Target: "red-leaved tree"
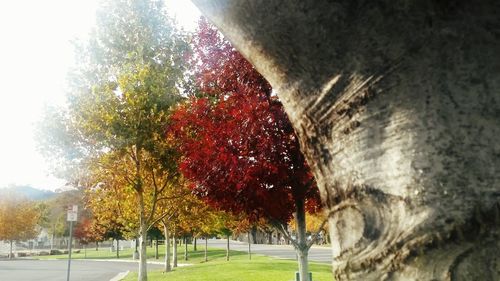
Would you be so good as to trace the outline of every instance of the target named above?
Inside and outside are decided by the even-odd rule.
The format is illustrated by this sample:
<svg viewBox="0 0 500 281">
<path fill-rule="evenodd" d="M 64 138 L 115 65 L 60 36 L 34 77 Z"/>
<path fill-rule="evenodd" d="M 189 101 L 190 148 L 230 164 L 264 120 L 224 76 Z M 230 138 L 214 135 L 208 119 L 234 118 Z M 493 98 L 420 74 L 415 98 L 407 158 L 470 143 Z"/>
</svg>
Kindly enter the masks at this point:
<svg viewBox="0 0 500 281">
<path fill-rule="evenodd" d="M 280 102 L 272 92 L 270 84 L 211 26 L 205 20 L 201 20 L 197 35 L 194 39 L 193 67 L 199 93 L 190 98 L 188 102 L 181 106 L 172 114 L 167 136 L 175 140 L 182 155 L 180 168 L 185 177 L 193 183 L 192 187 L 194 192 L 214 207 L 238 214 L 243 212 L 251 219 L 265 218 L 274 224 L 286 236 L 292 240 L 299 256 L 299 267 L 302 280 L 308 280 L 307 253 L 313 242 L 306 240 L 305 211 L 316 212 L 319 207 L 319 196 L 315 181 L 300 150 L 298 140 Z M 286 227 L 287 222 L 295 216 L 297 227 L 297 239 L 291 239 Z"/>
<path fill-rule="evenodd" d="M 97 247 L 97 243 L 104 240 L 105 228 L 97 223 L 94 218 L 90 218 L 84 215 L 76 225 L 74 231 L 74 237 L 79 240 L 80 244 L 85 245 L 85 257 L 86 255 L 86 245 L 92 242 L 96 242 L 96 249 Z"/>
</svg>

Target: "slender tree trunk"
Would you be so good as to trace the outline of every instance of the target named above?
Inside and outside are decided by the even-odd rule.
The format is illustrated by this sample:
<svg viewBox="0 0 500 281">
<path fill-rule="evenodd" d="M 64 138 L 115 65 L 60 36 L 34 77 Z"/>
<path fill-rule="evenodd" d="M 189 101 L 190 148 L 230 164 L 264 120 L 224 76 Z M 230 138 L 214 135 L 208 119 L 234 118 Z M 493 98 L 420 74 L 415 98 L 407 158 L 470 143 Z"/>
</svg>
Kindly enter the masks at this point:
<svg viewBox="0 0 500 281">
<path fill-rule="evenodd" d="M 119 248 L 119 239 L 116 239 L 117 244 L 116 249 L 116 258 L 119 259 L 120 258 L 119 253 L 120 249 Z"/>
<path fill-rule="evenodd" d="M 139 264 L 138 281 L 147 281 L 147 244 L 146 246 L 147 240 L 147 228 L 145 215 L 145 211 L 144 200 L 142 192 L 138 192 L 138 196 L 140 212 L 140 226 L 139 249 Z"/>
<path fill-rule="evenodd" d="M 205 242 L 204 257 L 204 261 L 207 262 L 208 260 L 208 237 L 205 237 Z"/>
<path fill-rule="evenodd" d="M 96 245 L 95 249 L 97 252 L 99 247 L 99 243 L 97 240 L 95 243 Z"/>
<path fill-rule="evenodd" d="M 500 132 L 500 69 L 499 2 L 495 0 L 471 1 L 396 1 L 382 0 L 366 1 L 268 0 L 264 1 L 194 0 L 197 5 L 270 82 L 282 101 L 301 142 L 301 147 L 316 178 L 329 219 L 329 226 L 334 257 L 333 266 L 336 280 L 499 280 L 498 267 L 491 257 L 498 257 L 500 228 L 499 209 L 500 161 L 498 143 Z"/>
<path fill-rule="evenodd" d="M 134 260 L 139 258 L 139 237 L 136 237 L 135 241 L 135 245 L 133 257 Z"/>
<path fill-rule="evenodd" d="M 53 227 L 51 237 L 50 250 L 53 250 L 55 237 L 55 224 L 53 224 Z"/>
<path fill-rule="evenodd" d="M 254 225 L 251 229 L 251 234 L 253 243 L 256 244 L 258 243 L 257 238 L 257 227 L 255 226 Z"/>
<path fill-rule="evenodd" d="M 170 256 L 170 240 L 168 228 L 166 223 L 163 223 L 163 227 L 165 239 L 165 261 L 164 270 L 165 272 L 169 272 L 171 271 Z"/>
<path fill-rule="evenodd" d="M 197 249 L 197 237 L 194 237 L 193 245 L 193 249 L 196 253 Z"/>
<path fill-rule="evenodd" d="M 226 253 L 226 261 L 229 261 L 230 257 L 230 236 L 231 235 L 227 234 L 227 238 Z"/>
<path fill-rule="evenodd" d="M 250 261 L 252 257 L 251 246 L 251 234 L 249 230 L 247 234 L 248 238 L 248 253 L 249 259 Z"/>
<path fill-rule="evenodd" d="M 186 235 L 184 238 L 184 261 L 187 261 L 188 259 L 188 246 L 187 239 L 188 239 Z"/>
<path fill-rule="evenodd" d="M 307 244 L 306 229 L 305 211 L 304 204 L 304 200 L 296 200 L 295 205 L 296 203 L 296 210 L 295 217 L 297 228 L 297 241 L 298 247 L 296 246 L 296 250 L 298 258 L 299 273 L 300 277 L 300 281 L 310 281 L 308 271 L 309 273 L 308 264 L 308 254 L 309 248 Z"/>
<path fill-rule="evenodd" d="M 11 240 L 9 241 L 10 245 L 9 259 L 13 259 L 13 241 Z"/>
<path fill-rule="evenodd" d="M 155 245 L 155 259 L 159 259 L 159 250 L 158 239 L 157 237 L 154 241 Z"/>
<path fill-rule="evenodd" d="M 176 234 L 174 231 L 173 236 L 173 254 L 172 258 L 173 264 L 173 268 L 176 268 L 178 266 L 177 251 L 177 241 Z"/>
</svg>

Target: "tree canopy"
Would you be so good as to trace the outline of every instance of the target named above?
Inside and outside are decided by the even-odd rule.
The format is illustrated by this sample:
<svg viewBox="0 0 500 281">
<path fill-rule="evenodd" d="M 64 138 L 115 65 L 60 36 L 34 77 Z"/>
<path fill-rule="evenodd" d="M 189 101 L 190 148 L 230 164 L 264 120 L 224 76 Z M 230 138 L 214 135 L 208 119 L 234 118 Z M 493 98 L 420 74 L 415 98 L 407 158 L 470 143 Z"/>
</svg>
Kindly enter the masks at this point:
<svg viewBox="0 0 500 281">
<path fill-rule="evenodd" d="M 296 200 L 305 200 L 312 211 L 319 206 L 319 196 L 314 180 L 301 152 L 297 138 L 280 102 L 273 94 L 269 84 L 218 32 L 205 21 L 201 21 L 199 31 L 194 40 L 194 48 L 193 64 L 197 84 L 201 92 L 175 111 L 170 120 L 169 127 L 170 137 L 178 139 L 178 148 L 182 154 L 180 168 L 185 177 L 192 181 L 193 191 L 215 207 L 236 213 L 245 212 L 255 220 L 262 216 L 285 223 L 290 220 L 295 208 Z"/>
<path fill-rule="evenodd" d="M 18 195 L 10 193 L 12 194 L 6 194 L 0 197 L 0 240 L 11 241 L 21 241 L 35 238 L 38 233 L 38 226 L 40 215 L 39 210 L 34 202 L 28 200 Z"/>
<path fill-rule="evenodd" d="M 320 207 L 319 193 L 313 176 L 301 151 L 298 139 L 280 101 L 273 93 L 270 84 L 220 34 L 204 20 L 201 20 L 198 32 L 194 40 L 194 53 L 191 64 L 199 91 L 173 113 L 170 120 L 169 135 L 171 139 L 177 139 L 178 148 L 182 155 L 180 169 L 185 177 L 191 181 L 194 193 L 216 208 L 230 212 L 235 215 L 243 215 L 253 223 L 264 218 L 290 239 L 298 254 L 301 280 L 307 280 L 308 265 L 307 253 L 314 240 L 308 242 L 306 236 L 305 211 L 316 212 Z M 292 239 L 286 226 L 293 216 L 297 223 L 297 239 Z"/>
<path fill-rule="evenodd" d="M 103 1 L 97 15 L 97 24 L 88 41 L 77 43 L 77 64 L 71 72 L 67 108 L 48 114 L 47 124 L 42 124 L 45 140 L 41 142 L 48 153 L 65 160 L 73 168 L 66 172 L 68 179 L 95 193 L 93 199 L 108 203 L 99 207 L 107 206 L 114 210 L 120 209 L 123 217 L 113 221 L 106 210 L 99 212 L 98 204 L 93 204 L 95 213 L 103 222 L 114 223 L 117 230 L 135 231 L 140 237 L 140 253 L 139 280 L 147 280 L 145 242 L 147 231 L 154 223 L 158 201 L 164 196 L 160 194 L 178 180 L 176 153 L 166 145 L 164 136 L 165 124 L 172 106 L 182 99 L 183 85 L 186 81 L 185 59 L 189 49 L 185 36 L 175 27 L 167 15 L 162 1 L 137 0 Z M 129 229 L 129 220 L 132 216 L 136 218 L 136 229 Z M 108 194 L 126 201 L 116 203 Z"/>
</svg>

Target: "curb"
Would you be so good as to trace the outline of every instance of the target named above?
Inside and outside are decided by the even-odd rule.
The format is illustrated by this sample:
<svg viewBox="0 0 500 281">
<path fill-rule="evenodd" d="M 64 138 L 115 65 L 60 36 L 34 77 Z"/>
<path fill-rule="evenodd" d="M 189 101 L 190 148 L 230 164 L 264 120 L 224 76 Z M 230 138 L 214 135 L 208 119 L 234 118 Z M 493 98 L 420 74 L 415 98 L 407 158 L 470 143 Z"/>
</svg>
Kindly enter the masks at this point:
<svg viewBox="0 0 500 281">
<path fill-rule="evenodd" d="M 114 262 L 133 263 L 139 263 L 139 260 L 124 260 L 104 259 L 77 259 L 80 261 L 86 261 L 105 262 Z M 164 265 L 164 262 L 154 261 L 147 261 L 147 264 L 162 265 Z M 186 264 L 178 263 L 178 267 L 190 266 L 194 264 Z"/>
<path fill-rule="evenodd" d="M 124 279 L 129 273 L 129 271 L 125 271 L 127 272 L 122 272 L 117 274 L 116 276 L 109 280 L 112 281 L 119 281 Z"/>
</svg>

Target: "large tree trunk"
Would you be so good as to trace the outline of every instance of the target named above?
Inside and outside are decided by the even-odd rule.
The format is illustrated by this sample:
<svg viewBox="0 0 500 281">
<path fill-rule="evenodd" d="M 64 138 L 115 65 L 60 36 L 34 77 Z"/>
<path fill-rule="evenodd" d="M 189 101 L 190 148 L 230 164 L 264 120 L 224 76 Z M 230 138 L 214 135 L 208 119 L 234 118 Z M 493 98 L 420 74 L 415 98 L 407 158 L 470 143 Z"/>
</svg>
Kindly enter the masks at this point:
<svg viewBox="0 0 500 281">
<path fill-rule="evenodd" d="M 495 0 L 471 1 L 307 0 L 193 0 L 197 5 L 270 82 L 280 97 L 301 141 L 302 149 L 315 175 L 329 219 L 334 273 L 338 280 L 500 280 L 498 265 L 500 253 L 499 237 L 500 132 L 500 2 Z"/>
</svg>

